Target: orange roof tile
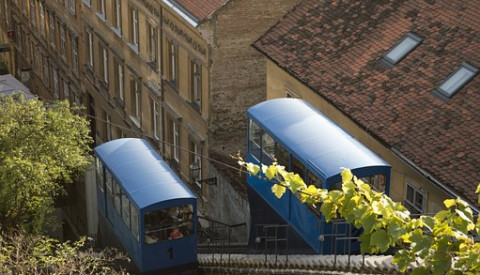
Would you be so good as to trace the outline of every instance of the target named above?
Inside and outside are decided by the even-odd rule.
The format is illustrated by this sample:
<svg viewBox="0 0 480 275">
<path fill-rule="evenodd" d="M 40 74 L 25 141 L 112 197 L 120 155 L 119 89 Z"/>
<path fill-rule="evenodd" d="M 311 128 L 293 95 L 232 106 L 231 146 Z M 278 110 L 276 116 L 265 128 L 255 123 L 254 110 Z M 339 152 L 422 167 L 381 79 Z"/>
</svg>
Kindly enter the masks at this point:
<svg viewBox="0 0 480 275">
<path fill-rule="evenodd" d="M 357 0 L 329 1 L 305 0 L 255 42 L 254 46 L 277 64 L 334 105 L 388 147 L 398 152 L 412 161 L 419 167 L 476 205 L 475 187 L 480 181 L 480 86 L 480 73 L 475 77 L 446 102 L 433 95 L 432 91 L 465 61 L 480 69 L 480 1 L 446 0 L 428 0 L 424 1 L 410 0 L 377 0 L 373 1 Z M 413 32 L 423 38 L 422 43 L 395 66 L 388 68 L 380 62 L 382 58 L 390 48 L 409 32 Z"/>
<path fill-rule="evenodd" d="M 230 0 L 201 0 L 203 1 L 195 0 L 171 0 L 171 2 L 175 2 L 196 18 L 199 22 L 204 19 L 213 13 L 217 10 L 227 2 Z"/>
</svg>

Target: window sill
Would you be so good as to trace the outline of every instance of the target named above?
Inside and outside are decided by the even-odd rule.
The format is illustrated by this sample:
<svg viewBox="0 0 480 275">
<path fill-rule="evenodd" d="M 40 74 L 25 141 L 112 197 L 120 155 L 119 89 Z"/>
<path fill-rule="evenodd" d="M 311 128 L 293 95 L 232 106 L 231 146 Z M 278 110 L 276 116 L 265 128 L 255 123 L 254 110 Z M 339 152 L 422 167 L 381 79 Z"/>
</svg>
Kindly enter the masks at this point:
<svg viewBox="0 0 480 275">
<path fill-rule="evenodd" d="M 147 63 L 154 71 L 158 72 L 157 64 L 158 64 L 156 60 L 152 61 L 148 61 Z"/>
<path fill-rule="evenodd" d="M 197 112 L 200 114 L 201 114 L 201 106 L 198 104 L 194 102 L 190 101 L 188 102 L 191 107 Z"/>
<path fill-rule="evenodd" d="M 101 87 L 106 91 L 108 91 L 108 82 L 104 81 L 106 80 L 100 79 L 98 81 Z"/>
<path fill-rule="evenodd" d="M 167 84 L 176 92 L 178 93 L 177 85 L 177 81 L 171 80 L 166 80 Z"/>
<path fill-rule="evenodd" d="M 105 20 L 105 15 L 106 14 L 102 13 L 95 12 L 97 16 L 98 17 L 103 21 L 105 22 L 106 18 Z"/>
<path fill-rule="evenodd" d="M 137 54 L 139 53 L 138 46 L 138 44 L 128 43 L 128 44 L 130 48 L 131 49 Z"/>
<path fill-rule="evenodd" d="M 113 101 L 114 101 L 116 105 L 122 107 L 123 110 L 125 105 L 124 102 L 121 98 L 115 97 L 114 97 Z"/>
<path fill-rule="evenodd" d="M 139 118 L 134 116 L 129 116 L 130 120 L 134 123 L 136 127 L 141 128 L 141 124 Z"/>
<path fill-rule="evenodd" d="M 122 37 L 122 30 L 119 28 L 112 26 L 111 28 L 114 33 L 119 37 Z"/>
</svg>

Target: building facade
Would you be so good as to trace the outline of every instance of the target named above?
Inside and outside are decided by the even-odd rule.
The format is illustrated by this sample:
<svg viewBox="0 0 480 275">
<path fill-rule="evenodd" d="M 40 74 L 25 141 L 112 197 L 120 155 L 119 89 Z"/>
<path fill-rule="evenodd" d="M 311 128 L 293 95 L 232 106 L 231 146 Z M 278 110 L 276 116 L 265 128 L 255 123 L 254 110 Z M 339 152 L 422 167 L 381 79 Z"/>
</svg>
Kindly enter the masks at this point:
<svg viewBox="0 0 480 275">
<path fill-rule="evenodd" d="M 0 12 L 3 16 L 2 29 L 12 47 L 11 69 L 16 76 L 41 98 L 48 100 L 65 99 L 85 108 L 81 111 L 90 119 L 95 145 L 120 137 L 140 137 L 149 140 L 180 176 L 199 196 L 199 209 L 207 216 L 228 223 L 240 223 L 248 220 L 245 187 L 237 171 L 224 164 L 236 164 L 228 155 L 245 150 L 245 108 L 266 99 L 263 86 L 266 70 L 260 54 L 249 45 L 298 2 L 289 0 L 265 1 L 209 0 L 199 5 L 190 1 L 156 0 L 4 0 L 0 8 Z M 72 226 L 78 228 L 85 214 L 81 214 L 77 221 L 72 221 Z"/>
<path fill-rule="evenodd" d="M 179 171 L 183 179 L 197 189 L 202 206 L 211 217 L 233 224 L 248 221 L 248 206 L 245 189 L 245 180 L 237 171 L 223 164 L 237 167 L 236 162 L 230 155 L 245 151 L 246 125 L 246 109 L 251 106 L 265 99 L 264 85 L 266 70 L 260 54 L 249 45 L 298 2 L 288 0 L 268 1 L 208 0 L 199 5 L 193 1 L 177 0 L 163 0 L 162 5 L 162 55 L 163 69 L 162 73 L 164 98 L 165 156 Z M 195 184 L 197 180 L 214 177 L 217 181 L 217 185 Z M 191 166 L 201 167 L 199 175 L 193 176 Z M 196 154 L 208 155 L 209 159 L 199 158 Z M 189 151 L 175 149 L 178 144 Z"/>
</svg>

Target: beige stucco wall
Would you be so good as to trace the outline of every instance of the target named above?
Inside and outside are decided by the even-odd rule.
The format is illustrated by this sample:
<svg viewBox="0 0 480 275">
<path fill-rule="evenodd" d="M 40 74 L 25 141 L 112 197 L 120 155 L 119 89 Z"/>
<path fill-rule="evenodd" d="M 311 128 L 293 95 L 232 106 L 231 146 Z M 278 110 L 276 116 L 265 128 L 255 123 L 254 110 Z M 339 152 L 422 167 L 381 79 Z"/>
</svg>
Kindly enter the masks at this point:
<svg viewBox="0 0 480 275">
<path fill-rule="evenodd" d="M 390 196 L 396 201 L 403 201 L 406 193 L 405 186 L 407 180 L 422 191 L 426 197 L 426 213 L 439 211 L 443 205 L 442 201 L 449 196 L 408 165 L 387 148 L 361 128 L 354 122 L 322 97 L 306 86 L 269 60 L 267 60 L 267 99 L 286 97 L 286 92 L 288 91 L 307 101 L 330 118 L 348 132 L 390 164 L 392 166 Z"/>
</svg>

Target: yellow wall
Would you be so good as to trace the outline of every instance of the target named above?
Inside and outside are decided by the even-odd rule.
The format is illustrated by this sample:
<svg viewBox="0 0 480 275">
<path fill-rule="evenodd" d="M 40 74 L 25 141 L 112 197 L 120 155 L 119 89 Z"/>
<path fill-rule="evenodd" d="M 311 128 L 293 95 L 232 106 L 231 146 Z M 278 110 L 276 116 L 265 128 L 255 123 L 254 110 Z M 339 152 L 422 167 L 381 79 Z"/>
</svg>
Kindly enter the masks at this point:
<svg viewBox="0 0 480 275">
<path fill-rule="evenodd" d="M 303 84 L 268 59 L 267 62 L 267 100 L 275 98 L 286 97 L 287 91 L 307 101 L 318 109 L 386 161 L 392 166 L 390 192 L 390 196 L 397 201 L 403 201 L 405 196 L 405 183 L 407 180 L 421 190 L 426 198 L 426 212 L 428 213 L 437 211 L 443 207 L 442 201 L 449 196 L 408 165 L 379 142 L 356 124 L 349 118 L 315 92 Z"/>
</svg>

